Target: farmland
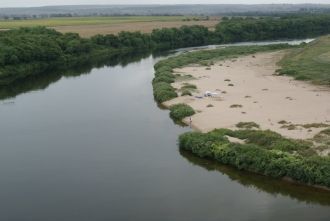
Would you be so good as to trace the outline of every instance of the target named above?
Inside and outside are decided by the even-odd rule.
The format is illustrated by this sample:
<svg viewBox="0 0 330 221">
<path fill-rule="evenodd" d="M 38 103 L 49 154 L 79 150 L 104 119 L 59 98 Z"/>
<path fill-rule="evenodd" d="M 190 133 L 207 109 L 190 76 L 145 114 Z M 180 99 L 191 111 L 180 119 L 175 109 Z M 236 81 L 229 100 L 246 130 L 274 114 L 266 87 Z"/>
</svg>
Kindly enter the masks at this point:
<svg viewBox="0 0 330 221">
<path fill-rule="evenodd" d="M 22 27 L 27 27 L 44 26 L 53 28 L 62 33 L 73 32 L 78 33 L 83 37 L 90 37 L 97 34 L 116 34 L 122 31 L 140 31 L 144 33 L 150 33 L 153 29 L 160 28 L 165 28 L 180 27 L 184 25 L 202 25 L 211 29 L 216 26 L 220 19 L 219 17 L 211 17 L 208 21 L 202 18 L 196 17 L 172 16 L 111 16 L 107 17 L 75 17 L 57 18 L 39 19 L 17 20 L 0 20 L 0 29 L 4 30 Z"/>
</svg>

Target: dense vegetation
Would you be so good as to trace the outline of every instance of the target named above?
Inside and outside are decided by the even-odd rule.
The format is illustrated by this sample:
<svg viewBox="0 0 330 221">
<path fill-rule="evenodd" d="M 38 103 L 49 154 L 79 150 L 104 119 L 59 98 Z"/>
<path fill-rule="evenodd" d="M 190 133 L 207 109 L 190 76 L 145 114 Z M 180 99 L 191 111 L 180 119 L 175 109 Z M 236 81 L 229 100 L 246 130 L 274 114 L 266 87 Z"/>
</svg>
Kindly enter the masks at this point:
<svg viewBox="0 0 330 221">
<path fill-rule="evenodd" d="M 203 39 L 206 28 L 201 26 L 194 26 L 192 27 L 183 27 L 179 29 L 169 29 L 174 33 L 180 33 L 182 40 L 175 43 L 171 44 L 177 36 L 173 36 L 166 41 L 162 37 L 161 32 L 167 33 L 167 29 L 155 31 L 153 34 L 143 34 L 139 32 L 122 32 L 117 35 L 98 35 L 88 39 L 81 38 L 78 34 L 69 33 L 62 34 L 53 30 L 42 27 L 32 28 L 22 28 L 15 30 L 0 32 L 0 85 L 6 85 L 11 83 L 18 79 L 33 75 L 37 75 L 52 71 L 63 70 L 72 67 L 81 65 L 92 60 L 96 57 L 111 57 L 116 54 L 121 54 L 129 52 L 158 50 L 160 49 L 164 50 L 176 47 L 194 46 L 207 43 L 198 39 Z"/>
<path fill-rule="evenodd" d="M 194 114 L 195 114 L 195 112 L 192 107 L 188 106 L 190 105 L 185 104 L 181 103 L 183 104 L 176 104 L 171 106 L 170 109 L 170 117 L 175 120 L 181 120 L 186 117 L 191 116 Z"/>
<path fill-rule="evenodd" d="M 317 15 L 309 16 L 304 16 L 277 18 L 273 17 L 261 18 L 240 18 L 224 19 L 214 31 L 210 31 L 206 27 L 200 26 L 184 26 L 180 28 L 170 28 L 158 29 L 149 34 L 145 34 L 138 32 L 122 32 L 117 35 L 98 35 L 88 39 L 83 39 L 79 35 L 70 33 L 66 34 L 62 34 L 53 30 L 41 27 L 33 28 L 23 28 L 15 30 L 0 32 L 0 85 L 7 85 L 18 79 L 24 78 L 28 76 L 43 74 L 50 71 L 55 71 L 81 65 L 98 57 L 105 57 L 117 54 L 127 53 L 127 51 L 166 50 L 182 47 L 195 46 L 217 43 L 258 40 L 265 40 L 289 38 L 300 38 L 330 33 L 330 15 Z M 165 71 L 166 75 L 158 74 L 157 82 L 164 82 L 169 83 L 174 80 L 170 73 Z M 165 97 L 172 97 L 176 95 L 167 86 L 162 84 L 163 88 L 167 88 Z M 154 96 L 157 97 L 163 97 L 164 90 L 161 91 L 162 96 Z"/>
<path fill-rule="evenodd" d="M 279 39 L 293 39 L 319 36 L 330 33 L 330 15 L 326 14 L 327 15 L 312 15 L 298 16 L 276 17 L 268 17 L 258 18 L 248 17 L 244 19 L 240 18 L 224 19 L 217 27 L 215 33 L 223 42 L 257 41 Z"/>
<path fill-rule="evenodd" d="M 283 178 L 287 177 L 300 182 L 312 185 L 318 185 L 330 187 L 330 158 L 317 156 L 310 147 L 310 144 L 302 141 L 285 138 L 274 132 L 269 131 L 247 130 L 240 130 L 234 131 L 226 129 L 219 129 L 205 134 L 196 132 L 189 132 L 180 136 L 179 140 L 180 148 L 192 152 L 200 157 L 204 157 L 214 159 L 222 163 L 236 167 L 237 169 L 249 171 L 277 178 Z M 245 144 L 234 143 L 230 142 L 227 136 L 233 137 L 244 140 Z"/>
<path fill-rule="evenodd" d="M 233 57 L 240 55 L 244 55 L 251 54 L 264 51 L 276 50 L 294 47 L 286 44 L 275 44 L 277 45 L 255 46 L 236 46 L 218 49 L 213 50 L 190 52 L 192 53 L 185 53 L 178 56 L 168 58 L 159 62 L 154 66 L 155 70 L 155 77 L 153 80 L 153 84 L 154 96 L 155 100 L 159 102 L 163 102 L 174 98 L 178 96 L 176 91 L 171 85 L 175 80 L 176 76 L 173 74 L 173 70 L 176 68 L 182 67 L 189 64 L 198 63 L 202 65 L 207 65 L 213 61 L 211 60 L 220 60 Z"/>
<path fill-rule="evenodd" d="M 110 54 L 110 51 L 104 50 L 95 50 L 95 47 L 90 40 L 80 38 L 77 34 L 61 34 L 53 30 L 40 27 L 38 28 L 24 28 L 0 33 L 0 85 L 7 85 L 18 79 L 24 78 L 33 75 L 45 74 L 47 72 L 51 72 L 66 69 L 70 67 L 79 66 L 91 60 L 96 56 L 103 56 L 105 57 Z M 116 51 L 112 50 L 111 55 L 117 53 Z"/>
<path fill-rule="evenodd" d="M 280 74 L 284 74 L 292 76 L 299 80 L 309 80 L 315 83 L 320 84 L 330 85 L 330 36 L 326 36 L 321 38 L 320 38 L 302 48 L 298 48 L 292 51 L 282 59 L 281 63 L 280 61 L 281 69 L 277 71 Z"/>
</svg>

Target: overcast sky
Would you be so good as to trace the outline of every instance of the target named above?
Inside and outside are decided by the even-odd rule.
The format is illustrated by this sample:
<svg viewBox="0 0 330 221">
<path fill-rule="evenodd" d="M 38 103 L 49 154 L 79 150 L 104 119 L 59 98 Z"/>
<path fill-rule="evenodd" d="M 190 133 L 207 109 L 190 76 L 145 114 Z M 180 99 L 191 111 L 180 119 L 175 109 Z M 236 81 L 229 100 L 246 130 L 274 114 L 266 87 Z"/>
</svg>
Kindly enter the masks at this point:
<svg viewBox="0 0 330 221">
<path fill-rule="evenodd" d="M 136 1 L 132 0 L 0 0 L 0 7 L 31 7 L 35 6 L 56 5 L 68 5 L 91 4 L 208 4 L 206 3 L 213 4 L 258 4 L 281 3 L 289 3 L 293 4 L 298 3 L 323 3 L 330 4 L 330 0 L 204 0 L 206 1 L 200 0 L 140 0 Z"/>
</svg>

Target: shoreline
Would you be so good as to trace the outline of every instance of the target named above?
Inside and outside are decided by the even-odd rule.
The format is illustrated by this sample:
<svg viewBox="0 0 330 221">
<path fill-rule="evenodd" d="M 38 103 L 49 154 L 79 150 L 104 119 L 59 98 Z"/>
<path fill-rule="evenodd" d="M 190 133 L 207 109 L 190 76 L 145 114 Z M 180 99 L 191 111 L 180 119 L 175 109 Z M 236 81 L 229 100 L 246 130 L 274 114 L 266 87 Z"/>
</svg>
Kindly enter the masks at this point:
<svg viewBox="0 0 330 221">
<path fill-rule="evenodd" d="M 220 50 L 200 51 L 184 54 L 155 64 L 155 76 L 153 83 L 155 100 L 170 110 L 170 116 L 179 111 L 182 116 L 179 120 L 194 129 L 179 136 L 179 145 L 180 149 L 189 151 L 201 158 L 211 159 L 238 169 L 328 191 L 330 186 L 327 180 L 329 170 L 328 158 L 330 150 L 327 144 L 330 128 L 330 105 L 328 101 L 330 97 L 330 91 L 327 87 L 296 80 L 288 76 L 279 76 L 276 71 L 278 68 L 277 64 L 286 53 L 285 48 L 247 47 L 231 48 Z M 178 105 L 187 105 L 181 110 L 174 108 Z M 207 92 L 213 96 L 204 96 Z M 190 113 L 190 109 L 195 113 Z"/>
<path fill-rule="evenodd" d="M 240 122 L 254 122 L 260 125 L 261 129 L 268 129 L 276 132 L 286 137 L 297 139 L 313 138 L 316 134 L 330 125 L 330 102 L 330 89 L 324 86 L 313 85 L 307 82 L 295 80 L 291 77 L 287 76 L 274 76 L 275 72 L 278 67 L 276 64 L 285 54 L 285 51 L 264 52 L 216 62 L 215 64 L 208 67 L 191 65 L 178 69 L 174 69 L 174 74 L 189 75 L 194 78 L 175 82 L 171 85 L 178 91 L 184 84 L 191 84 L 196 85 L 197 90 L 192 91 L 192 96 L 181 96 L 162 103 L 167 108 L 174 104 L 183 103 L 190 105 L 197 113 L 192 116 L 192 127 L 196 130 L 202 132 L 208 132 L 214 129 L 219 128 L 237 129 L 235 125 Z M 219 94 L 214 97 L 202 97 L 204 92 L 209 90 Z M 189 125 L 189 118 L 184 118 L 183 122 Z M 230 108 L 234 104 L 241 105 L 237 108 Z M 318 124 L 314 128 L 312 124 Z M 207 105 L 212 105 L 212 107 L 207 107 Z M 234 86 L 227 86 L 230 84 Z"/>
</svg>

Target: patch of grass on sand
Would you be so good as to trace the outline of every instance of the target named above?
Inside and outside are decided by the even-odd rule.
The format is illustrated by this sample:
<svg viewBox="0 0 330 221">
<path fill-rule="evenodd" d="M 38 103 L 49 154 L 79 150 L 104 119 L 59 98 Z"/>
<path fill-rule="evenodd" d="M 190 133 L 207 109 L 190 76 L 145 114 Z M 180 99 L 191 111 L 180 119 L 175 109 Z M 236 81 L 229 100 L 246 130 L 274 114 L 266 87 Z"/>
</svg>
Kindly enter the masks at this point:
<svg viewBox="0 0 330 221">
<path fill-rule="evenodd" d="M 234 104 L 229 107 L 231 108 L 242 108 L 243 106 L 239 104 Z"/>
<path fill-rule="evenodd" d="M 298 127 L 307 129 L 316 128 L 323 128 L 328 127 L 330 126 L 329 124 L 321 123 L 317 123 L 301 124 L 293 124 L 288 122 L 284 120 L 277 122 L 280 124 L 282 124 L 281 128 L 285 128 L 289 130 L 293 130 L 298 129 Z"/>
<path fill-rule="evenodd" d="M 192 95 L 191 91 L 187 90 L 183 90 L 181 94 L 181 96 L 192 96 Z"/>
<path fill-rule="evenodd" d="M 236 125 L 237 128 L 245 129 L 260 128 L 260 127 L 257 123 L 253 122 L 240 122 L 237 124 Z"/>
<path fill-rule="evenodd" d="M 192 75 L 188 74 L 188 75 L 175 74 L 175 81 L 185 81 L 194 80 L 195 79 Z"/>
<path fill-rule="evenodd" d="M 325 147 L 326 145 L 329 150 L 330 146 L 330 128 L 326 128 L 328 129 L 323 130 L 317 134 L 313 137 L 313 141 L 318 142 L 316 143 L 323 144 Z"/>
<path fill-rule="evenodd" d="M 282 125 L 281 128 L 284 128 L 288 130 L 293 130 L 297 129 L 297 125 L 293 124 L 288 124 L 286 125 Z"/>
<path fill-rule="evenodd" d="M 197 86 L 193 84 L 186 83 L 185 82 L 181 88 L 181 90 L 196 90 L 197 88 Z"/>
<path fill-rule="evenodd" d="M 182 96 L 192 96 L 192 92 L 194 92 L 197 88 L 197 86 L 193 84 L 186 83 L 185 82 L 181 88 L 180 87 L 181 95 Z"/>
<path fill-rule="evenodd" d="M 292 50 L 278 63 L 282 68 L 276 72 L 281 75 L 289 75 L 293 77 L 298 80 L 309 80 L 317 84 L 321 84 L 330 86 L 330 36 L 324 36 L 308 44 L 301 48 L 297 48 Z"/>
<path fill-rule="evenodd" d="M 215 64 L 214 63 L 212 60 L 202 60 L 197 63 L 202 66 L 207 66 L 206 70 L 211 70 L 207 68 L 211 68 L 209 67 Z"/>
<path fill-rule="evenodd" d="M 306 129 L 313 128 L 322 128 L 330 126 L 329 124 L 321 123 L 312 123 L 308 124 L 303 124 L 298 126 L 301 126 Z"/>
</svg>

